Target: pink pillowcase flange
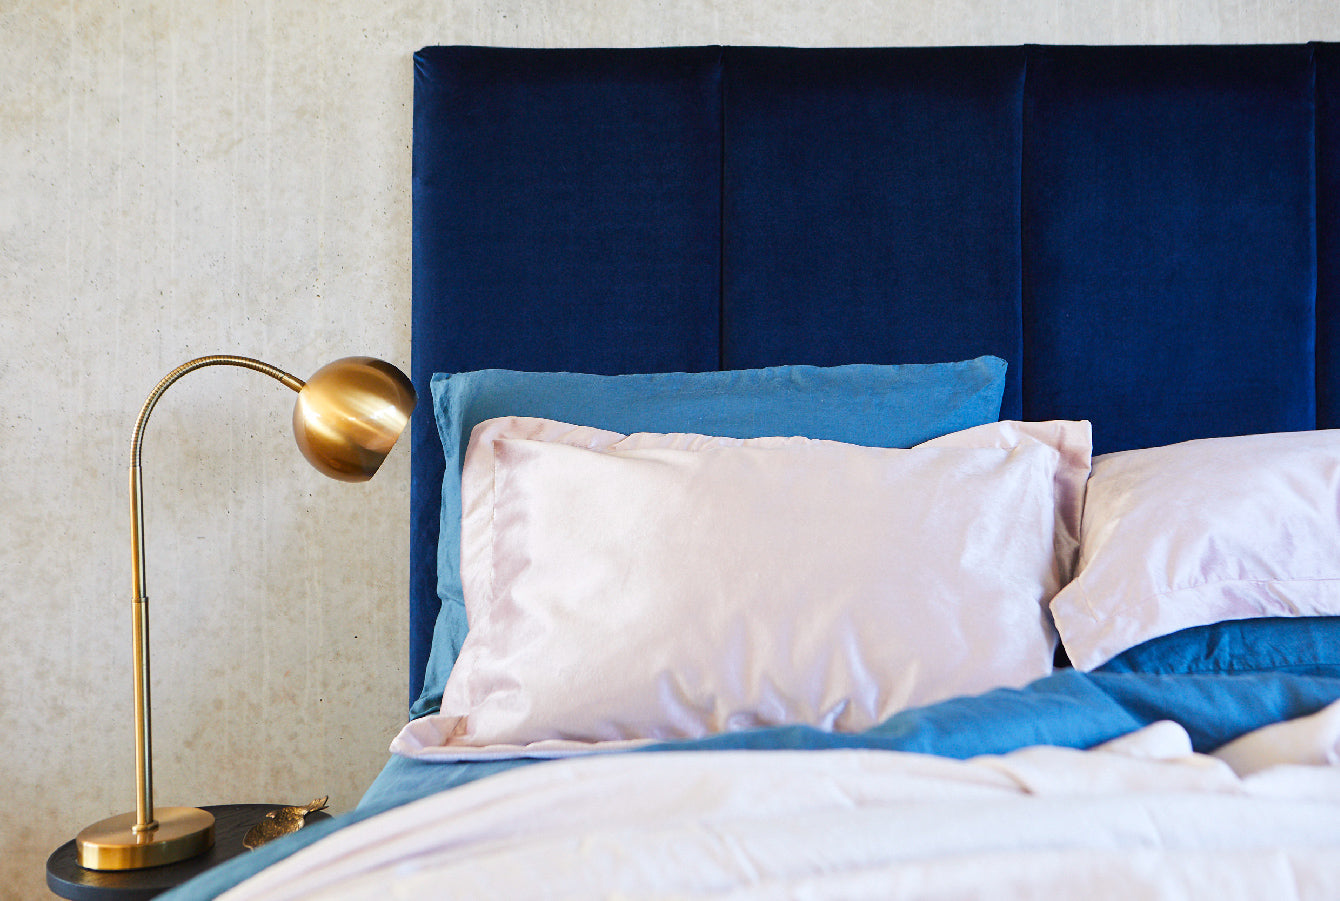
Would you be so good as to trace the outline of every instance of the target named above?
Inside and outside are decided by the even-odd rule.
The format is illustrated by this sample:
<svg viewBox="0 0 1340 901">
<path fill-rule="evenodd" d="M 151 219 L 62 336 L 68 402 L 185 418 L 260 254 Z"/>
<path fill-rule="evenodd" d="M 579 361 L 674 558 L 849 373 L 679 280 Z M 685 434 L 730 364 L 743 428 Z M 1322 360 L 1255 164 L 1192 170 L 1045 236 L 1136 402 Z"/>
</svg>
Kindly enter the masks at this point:
<svg viewBox="0 0 1340 901">
<path fill-rule="evenodd" d="M 509 418 L 482 423 L 474 432 L 463 472 L 462 573 L 471 631 L 445 690 L 441 713 L 409 723 L 391 749 L 419 757 L 550 756 L 797 721 L 840 731 L 866 729 L 900 709 L 1004 685 L 1019 686 L 1050 672 L 1055 637 L 1046 605 L 1070 574 L 1077 546 L 1090 443 L 1088 423 L 999 423 L 970 429 L 906 450 L 886 450 L 798 438 L 730 439 L 691 435 L 620 434 L 543 420 Z"/>
</svg>

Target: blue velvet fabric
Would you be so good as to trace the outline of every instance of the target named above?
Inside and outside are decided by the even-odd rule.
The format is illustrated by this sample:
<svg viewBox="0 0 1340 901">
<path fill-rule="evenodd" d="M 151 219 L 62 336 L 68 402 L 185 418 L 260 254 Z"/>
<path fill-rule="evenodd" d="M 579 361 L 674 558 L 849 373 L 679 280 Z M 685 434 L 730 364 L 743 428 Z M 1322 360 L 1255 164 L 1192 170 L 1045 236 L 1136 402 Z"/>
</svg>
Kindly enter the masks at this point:
<svg viewBox="0 0 1340 901">
<path fill-rule="evenodd" d="M 1340 429 L 1340 44 L 1319 44 L 1315 46 L 1316 62 L 1317 282 L 1317 428 Z"/>
<path fill-rule="evenodd" d="M 1019 231 L 1024 48 L 802 50 L 767 48 L 728 48 L 724 76 L 723 298 L 722 353 L 729 368 L 795 363 L 934 362 L 990 353 L 1009 363 L 1001 417 L 1015 420 L 1021 416 L 1021 269 Z"/>
<path fill-rule="evenodd" d="M 816 50 L 712 47 L 635 50 L 532 50 L 428 47 L 415 57 L 413 380 L 424 398 L 433 373 L 493 368 L 604 373 L 705 370 L 797 363 L 941 361 L 995 354 L 1010 362 L 1003 414 L 1092 421 L 1096 453 L 1198 437 L 1340 426 L 1340 55 L 1334 44 L 1218 47 L 1055 47 Z M 439 601 L 434 589 L 442 452 L 426 403 L 415 412 L 412 443 L 411 699 L 418 697 Z"/>
<path fill-rule="evenodd" d="M 413 337 L 411 377 L 421 398 L 429 398 L 433 373 L 498 368 L 604 373 L 717 369 L 720 265 L 720 49 L 548 51 L 458 47 L 424 49 L 415 56 L 413 175 Z M 435 570 L 443 457 L 430 403 L 419 403 L 412 418 L 410 661 L 411 700 L 419 696 L 438 607 Z"/>
<path fill-rule="evenodd" d="M 1024 121 L 1024 415 L 1030 419 L 1089 418 L 1098 452 L 1161 445 L 1198 437 L 1314 428 L 1314 306 L 1312 49 L 1297 47 L 1036 48 L 1030 53 Z"/>
</svg>

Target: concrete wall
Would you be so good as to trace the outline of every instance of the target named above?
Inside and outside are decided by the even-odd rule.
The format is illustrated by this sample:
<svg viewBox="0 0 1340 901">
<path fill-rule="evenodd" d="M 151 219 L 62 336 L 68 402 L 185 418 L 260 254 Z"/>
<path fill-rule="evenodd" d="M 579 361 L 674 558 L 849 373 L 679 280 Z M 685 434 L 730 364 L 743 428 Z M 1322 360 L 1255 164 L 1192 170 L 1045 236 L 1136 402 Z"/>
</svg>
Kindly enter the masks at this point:
<svg viewBox="0 0 1340 901">
<path fill-rule="evenodd" d="M 210 352 L 255 355 L 304 377 L 329 358 L 361 352 L 409 364 L 411 53 L 427 43 L 569 46 L 729 43 L 831 45 L 1288 42 L 1340 38 L 1340 7 L 1331 0 L 1238 0 L 991 3 L 986 0 L 662 2 L 658 0 L 427 2 L 423 0 L 0 0 L 0 577 L 0 899 L 43 897 L 45 856 L 88 823 L 133 807 L 126 470 L 130 430 L 148 390 L 174 365 Z M 159 404 L 145 440 L 149 594 L 153 601 L 157 802 L 169 804 L 305 800 L 328 793 L 337 811 L 351 807 L 382 764 L 406 704 L 407 451 L 399 447 L 376 480 L 360 487 L 327 481 L 306 467 L 287 437 L 291 393 L 250 371 L 214 367 L 186 377 Z"/>
</svg>

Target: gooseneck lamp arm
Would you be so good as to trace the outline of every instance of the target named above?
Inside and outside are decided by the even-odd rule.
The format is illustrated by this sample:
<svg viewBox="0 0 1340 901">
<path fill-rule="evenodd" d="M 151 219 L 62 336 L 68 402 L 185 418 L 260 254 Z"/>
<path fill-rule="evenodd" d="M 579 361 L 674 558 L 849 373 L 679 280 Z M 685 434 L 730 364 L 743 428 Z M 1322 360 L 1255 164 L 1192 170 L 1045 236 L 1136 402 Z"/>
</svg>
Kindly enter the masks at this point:
<svg viewBox="0 0 1340 901">
<path fill-rule="evenodd" d="M 168 373 L 149 394 L 136 421 L 132 438 L 129 481 L 132 528 L 133 640 L 136 788 L 137 794 L 136 821 L 131 830 L 138 834 L 153 831 L 159 824 L 154 820 L 149 685 L 149 645 L 148 600 L 146 592 L 141 454 L 144 433 L 150 414 L 160 398 L 171 385 L 189 372 L 212 365 L 231 365 L 250 369 L 270 376 L 298 393 L 306 385 L 303 381 L 273 366 L 249 357 L 226 355 L 211 355 L 189 361 Z"/>
<path fill-rule="evenodd" d="M 149 687 L 149 624 L 145 566 L 141 454 L 144 432 L 150 415 L 162 394 L 183 375 L 206 366 L 227 365 L 245 368 L 268 375 L 298 393 L 293 415 L 295 438 L 301 452 L 320 473 L 344 481 L 365 481 L 373 476 L 403 430 L 417 399 L 405 374 L 391 364 L 369 357 L 347 357 L 323 366 L 306 382 L 264 362 L 244 356 L 212 355 L 191 360 L 168 373 L 149 394 L 135 424 L 131 445 L 130 492 L 133 598 L 132 609 L 137 810 L 89 825 L 76 838 L 76 857 L 82 867 L 100 870 L 134 869 L 173 863 L 202 853 L 214 844 L 214 818 L 206 810 L 178 807 L 154 808 L 153 793 Z"/>
</svg>

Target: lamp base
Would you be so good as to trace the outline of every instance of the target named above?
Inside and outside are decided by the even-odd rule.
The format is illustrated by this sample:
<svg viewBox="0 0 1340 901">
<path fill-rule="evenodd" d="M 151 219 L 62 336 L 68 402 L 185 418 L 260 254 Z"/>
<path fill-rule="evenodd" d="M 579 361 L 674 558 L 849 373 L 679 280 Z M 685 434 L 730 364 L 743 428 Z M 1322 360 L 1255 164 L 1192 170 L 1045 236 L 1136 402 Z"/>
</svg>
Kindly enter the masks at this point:
<svg viewBox="0 0 1340 901">
<path fill-rule="evenodd" d="M 135 833 L 136 814 L 132 812 L 105 819 L 82 830 L 75 840 L 77 861 L 80 866 L 94 870 L 126 870 L 160 866 L 185 860 L 207 851 L 214 843 L 214 816 L 208 812 L 197 808 L 171 807 L 154 809 L 155 829 L 142 833 Z"/>
</svg>

